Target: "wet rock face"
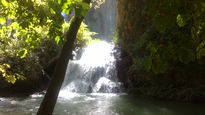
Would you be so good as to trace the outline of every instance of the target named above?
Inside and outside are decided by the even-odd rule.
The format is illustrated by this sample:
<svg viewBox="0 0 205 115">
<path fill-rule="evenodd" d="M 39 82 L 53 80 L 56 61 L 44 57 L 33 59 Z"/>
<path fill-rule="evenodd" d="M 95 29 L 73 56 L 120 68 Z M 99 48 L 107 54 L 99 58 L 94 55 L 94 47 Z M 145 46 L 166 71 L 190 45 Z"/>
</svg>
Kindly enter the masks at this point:
<svg viewBox="0 0 205 115">
<path fill-rule="evenodd" d="M 147 27 L 151 25 L 150 22 L 151 24 L 149 17 L 146 13 L 142 13 L 143 9 L 147 7 L 148 0 L 117 0 L 117 18 L 118 16 L 117 25 L 117 31 L 116 29 L 117 41 L 118 45 L 116 48 L 118 54 L 115 55 L 116 61 L 116 63 L 117 75 L 120 81 L 124 83 L 125 88 L 129 88 L 133 86 L 134 85 L 136 81 L 132 80 L 133 76 L 129 75 L 129 71 L 131 66 L 133 65 L 133 61 L 135 57 L 144 58 L 144 53 L 140 54 L 139 52 L 144 52 L 144 48 L 140 49 L 141 50 L 137 52 L 133 52 L 135 51 L 134 47 L 141 37 L 146 30 Z"/>
<path fill-rule="evenodd" d="M 137 41 L 146 29 L 150 22 L 148 16 L 145 15 L 139 12 L 146 6 L 147 0 L 117 0 L 117 18 L 118 16 L 117 25 L 117 34 L 116 32 L 118 39 L 117 37 L 118 43 L 117 52 L 119 52 L 121 53 L 116 56 L 115 56 L 117 60 L 116 65 L 118 76 L 121 81 L 125 84 L 126 87 L 127 83 L 128 73 L 129 68 L 132 64 L 132 58 L 130 55 L 131 53 L 135 53 L 137 52 L 132 52 L 133 50 L 131 46 Z"/>
<path fill-rule="evenodd" d="M 101 67 L 97 67 L 96 69 L 95 67 L 91 80 L 93 84 L 96 84 L 100 77 L 104 74 L 105 74 L 105 68 Z"/>
<path fill-rule="evenodd" d="M 129 67 L 130 67 L 132 63 L 131 60 L 126 52 L 121 49 L 120 47 L 116 46 L 115 49 L 116 50 L 114 54 L 116 61 L 116 65 L 117 75 L 119 79 L 119 81 L 123 83 L 124 88 L 129 88 L 127 87 L 131 84 L 128 83 L 128 77 L 129 79 L 128 75 Z"/>
<path fill-rule="evenodd" d="M 121 83 L 120 82 L 116 82 L 112 81 L 108 78 L 104 77 L 101 77 L 97 82 L 93 88 L 93 92 L 98 93 L 118 93 L 122 91 L 121 88 Z"/>
<path fill-rule="evenodd" d="M 109 93 L 109 92 L 116 93 L 120 93 L 121 92 L 119 87 L 118 86 L 114 87 L 110 87 L 110 86 L 106 84 L 102 84 L 102 85 L 99 90 L 99 91 L 96 92 L 105 93 Z M 108 88 L 110 91 L 108 92 Z"/>
</svg>

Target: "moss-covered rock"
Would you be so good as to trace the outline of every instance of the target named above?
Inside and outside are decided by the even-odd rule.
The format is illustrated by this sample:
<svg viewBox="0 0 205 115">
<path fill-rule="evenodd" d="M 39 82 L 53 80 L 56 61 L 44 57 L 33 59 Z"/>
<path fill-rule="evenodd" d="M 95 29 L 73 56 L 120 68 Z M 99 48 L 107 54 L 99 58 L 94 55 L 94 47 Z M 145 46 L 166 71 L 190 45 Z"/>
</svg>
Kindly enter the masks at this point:
<svg viewBox="0 0 205 115">
<path fill-rule="evenodd" d="M 205 65 L 203 57 L 201 59 L 197 59 L 197 53 L 196 51 L 200 41 L 204 41 L 203 35 L 204 29 L 200 30 L 198 37 L 194 37 L 193 29 L 195 28 L 191 25 L 197 26 L 196 21 L 198 24 L 204 22 L 200 19 L 204 16 L 201 13 L 205 11 L 195 9 L 195 7 L 199 9 L 203 8 L 199 2 L 192 1 L 192 2 L 187 1 L 182 2 L 172 1 L 165 1 L 153 2 L 146 0 L 117 0 L 117 13 L 118 19 L 116 36 L 118 45 L 121 52 L 121 56 L 117 58 L 117 67 L 119 79 L 124 83 L 129 93 L 137 93 L 138 95 L 151 96 L 157 98 L 190 101 L 205 101 L 205 77 L 204 79 L 205 71 Z M 189 16 L 183 26 L 178 23 L 184 19 L 180 18 L 180 12 L 184 16 Z M 198 15 L 192 12 L 186 10 L 188 6 L 193 7 L 192 11 L 197 11 Z M 188 3 L 184 6 L 184 2 Z M 191 4 L 195 2 L 195 6 Z M 192 15 L 195 15 L 193 18 Z"/>
</svg>

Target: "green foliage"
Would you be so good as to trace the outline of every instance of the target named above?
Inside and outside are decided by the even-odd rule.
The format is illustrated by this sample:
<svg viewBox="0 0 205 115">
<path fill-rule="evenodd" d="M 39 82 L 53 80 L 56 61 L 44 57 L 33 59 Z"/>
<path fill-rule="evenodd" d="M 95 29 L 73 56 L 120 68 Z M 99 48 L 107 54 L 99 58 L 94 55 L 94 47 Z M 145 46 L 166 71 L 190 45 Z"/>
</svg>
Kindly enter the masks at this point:
<svg viewBox="0 0 205 115">
<path fill-rule="evenodd" d="M 62 16 L 62 12 L 68 14 L 75 10 L 75 15 L 80 17 L 86 15 L 88 10 L 90 6 L 80 0 L 1 0 L 0 3 L 0 52 L 1 56 L 0 59 L 3 63 L 9 61 L 9 57 L 13 57 L 18 60 L 27 60 L 25 66 L 31 66 L 34 60 L 36 66 L 41 66 L 40 68 L 45 67 L 48 61 L 59 54 L 60 49 L 64 42 L 64 33 L 69 29 L 69 24 L 65 24 L 64 18 Z M 87 44 L 90 39 L 91 41 L 91 36 L 95 34 L 89 31 L 86 25 L 83 23 L 80 28 L 77 36 L 76 47 L 81 47 Z M 19 78 L 14 76 L 19 75 L 14 72 L 10 72 L 7 76 L 14 74 L 13 77 L 7 77 L 13 79 L 12 83 L 16 82 L 14 78 Z M 29 67 L 24 70 L 17 70 L 21 73 L 26 74 Z M 9 64 L 11 65 L 10 70 L 16 70 L 13 66 L 15 62 Z M 10 82 L 12 80 L 6 79 Z M 18 65 L 20 66 L 24 64 Z"/>
<path fill-rule="evenodd" d="M 83 0 L 69 0 L 65 3 L 64 4 L 62 8 L 64 10 L 62 12 L 66 14 L 69 14 L 73 11 L 75 11 L 75 15 L 81 17 L 82 17 L 86 16 L 88 12 L 87 11 L 89 8 L 89 4 L 87 4 L 83 2 L 81 1 Z"/>
<path fill-rule="evenodd" d="M 188 1 L 184 0 L 178 1 L 179 0 L 167 1 L 159 0 L 161 1 L 155 1 L 151 2 L 147 12 L 152 16 L 153 22 L 153 27 L 158 33 L 155 34 L 155 39 L 150 40 L 150 41 L 147 45 L 147 49 L 149 52 L 149 57 L 147 61 L 146 68 L 147 70 L 151 70 L 155 73 L 163 73 L 167 70 L 167 66 L 169 62 L 178 61 L 185 64 L 196 61 L 196 57 L 200 58 L 205 55 L 203 41 L 205 40 L 204 35 L 205 11 L 204 2 L 200 0 L 195 1 L 195 0 Z"/>
<path fill-rule="evenodd" d="M 94 32 L 90 32 L 90 31 L 85 23 L 82 22 L 77 34 L 75 43 L 75 47 L 83 47 L 89 44 L 89 43 L 92 39 L 92 36 L 97 34 Z M 65 34 L 68 29 L 69 29 L 72 18 L 69 23 L 66 23 L 66 22 L 62 25 L 63 27 L 63 33 Z"/>
<path fill-rule="evenodd" d="M 6 48 L 7 49 L 15 49 L 14 53 L 18 54 L 20 57 L 19 52 L 20 52 L 24 51 L 21 49 L 25 49 L 23 50 L 29 53 L 28 54 L 35 48 L 39 47 L 39 45 L 42 39 L 44 39 L 48 37 L 52 39 L 56 37 L 56 36 L 60 36 L 63 37 L 61 31 L 61 27 L 55 25 L 61 25 L 64 21 L 62 17 L 58 16 L 61 15 L 61 7 L 56 5 L 56 3 L 51 1 L 47 2 L 43 1 L 35 1 L 31 0 L 23 1 L 13 0 L 11 1 L 3 0 L 0 5 L 1 9 L 1 13 L 0 11 L 1 16 L 4 16 L 6 22 L 4 24 L 0 25 L 1 35 L 0 39 L 2 44 L 1 45 L 1 46 Z M 54 12 L 55 12 L 54 10 L 58 11 L 55 16 Z M 52 10 L 48 10 L 49 8 L 54 9 Z M 7 45 L 10 44 L 10 46 Z M 20 51 L 17 50 L 22 50 Z"/>
<path fill-rule="evenodd" d="M 26 78 L 24 76 L 17 74 L 19 73 L 11 74 L 9 71 L 10 67 L 11 68 L 9 64 L 1 64 L 0 67 L 0 72 L 2 77 L 4 77 L 7 82 L 10 83 L 14 84 L 15 83 L 17 79 L 25 80 Z"/>
<path fill-rule="evenodd" d="M 124 30 L 117 34 L 121 35 L 127 34 L 115 42 L 121 44 L 121 45 L 131 58 L 133 64 L 130 68 L 130 72 L 136 74 L 140 71 L 154 72 L 156 74 L 161 74 L 171 70 L 171 66 L 176 63 L 188 65 L 188 64 L 197 62 L 204 58 L 205 54 L 205 19 L 205 2 L 202 0 L 170 0 L 161 0 L 157 1 L 152 1 L 148 3 L 142 8 L 138 8 L 138 12 L 134 15 L 136 18 L 131 19 L 127 22 L 120 22 L 120 24 L 126 23 Z M 130 15 L 125 10 L 125 16 Z M 140 28 L 141 25 L 145 25 L 148 23 L 150 24 Z M 142 20 L 139 18 L 147 19 L 150 21 Z M 134 28 L 134 30 L 128 29 L 126 28 Z M 134 8 L 129 10 L 131 11 L 135 9 Z M 132 27 L 126 27 L 127 25 Z M 122 30 L 124 29 L 119 28 L 118 29 Z M 136 21 L 135 19 L 139 17 Z M 131 38 L 128 37 L 131 36 Z"/>
<path fill-rule="evenodd" d="M 0 39 L 2 47 L 7 47 L 8 44 L 13 44 L 14 41 L 22 41 L 21 46 L 26 51 L 30 52 L 35 48 L 39 47 L 41 40 L 47 38 L 54 39 L 57 43 L 62 45 L 63 41 L 62 24 L 64 23 L 64 19 L 61 15 L 62 11 L 66 10 L 70 12 L 71 10 L 75 10 L 77 16 L 84 16 L 89 8 L 88 4 L 82 2 L 82 0 L 55 0 L 51 1 L 49 0 L 43 1 L 29 0 L 25 1 L 11 0 L 13 1 L 2 0 L 0 4 L 1 9 L 0 14 L 0 15 L 4 17 L 0 17 L 0 31 L 1 35 Z M 22 50 L 21 48 L 18 50 Z M 18 52 L 17 50 L 16 53 Z"/>
</svg>

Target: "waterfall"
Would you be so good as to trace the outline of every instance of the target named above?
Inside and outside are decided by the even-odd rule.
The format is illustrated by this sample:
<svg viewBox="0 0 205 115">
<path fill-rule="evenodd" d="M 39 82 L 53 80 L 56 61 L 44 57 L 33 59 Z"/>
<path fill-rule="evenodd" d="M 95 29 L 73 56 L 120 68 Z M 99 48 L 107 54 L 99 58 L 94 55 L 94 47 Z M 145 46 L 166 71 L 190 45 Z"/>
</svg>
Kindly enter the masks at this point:
<svg viewBox="0 0 205 115">
<path fill-rule="evenodd" d="M 102 40 L 111 41 L 113 38 L 115 30 L 117 18 L 116 13 L 116 0 L 106 0 L 106 2 L 99 7 L 101 8 L 94 9 L 96 8 L 91 8 L 89 12 L 87 18 L 86 16 L 85 22 L 88 26 L 91 31 L 98 33 L 96 37 L 101 39 Z"/>
<path fill-rule="evenodd" d="M 83 93 L 119 93 L 121 90 L 121 84 L 118 80 L 116 74 L 115 64 L 115 60 L 113 54 L 113 50 L 114 46 L 111 44 L 104 41 L 103 41 L 91 44 L 86 48 L 85 48 L 81 58 L 78 61 L 77 58 L 74 60 L 70 60 L 69 64 L 68 65 L 66 74 L 65 79 L 60 92 L 59 96 L 62 97 L 72 96 L 72 95 L 76 96 L 76 94 Z M 87 17 L 85 19 L 85 23 L 89 25 L 88 26 L 91 31 L 99 33 L 95 37 L 102 39 L 100 40 L 112 41 L 116 24 L 116 0 L 106 0 L 106 2 L 105 3 L 101 5 L 101 7 L 97 9 L 91 8 L 89 12 Z"/>
<path fill-rule="evenodd" d="M 118 80 L 116 75 L 115 64 L 115 60 L 113 54 L 113 50 L 114 46 L 104 41 L 94 43 L 85 48 L 81 58 L 78 60 L 71 60 L 68 65 L 65 79 L 59 96 L 66 95 L 65 93 L 115 93 L 119 93 L 121 88 L 121 84 Z"/>
</svg>

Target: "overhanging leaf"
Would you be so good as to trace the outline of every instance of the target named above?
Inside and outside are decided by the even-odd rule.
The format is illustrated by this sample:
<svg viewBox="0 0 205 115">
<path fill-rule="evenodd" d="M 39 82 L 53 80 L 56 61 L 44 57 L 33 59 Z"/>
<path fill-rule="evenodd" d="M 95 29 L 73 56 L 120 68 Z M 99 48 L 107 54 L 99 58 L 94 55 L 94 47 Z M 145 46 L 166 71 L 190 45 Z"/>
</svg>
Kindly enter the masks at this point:
<svg viewBox="0 0 205 115">
<path fill-rule="evenodd" d="M 0 18 L 0 24 L 5 24 L 6 22 L 5 18 Z"/>
<path fill-rule="evenodd" d="M 8 7 L 9 3 L 5 0 L 1 0 L 2 4 L 6 7 Z"/>
<path fill-rule="evenodd" d="M 27 49 L 23 48 L 25 49 L 20 50 L 17 55 L 18 56 L 20 56 L 20 58 L 25 58 L 28 53 Z"/>
<path fill-rule="evenodd" d="M 55 39 L 56 43 L 59 44 L 60 38 L 60 36 L 56 36 Z"/>
</svg>

